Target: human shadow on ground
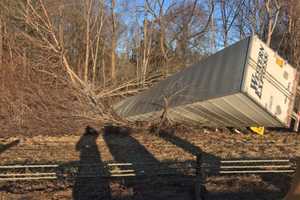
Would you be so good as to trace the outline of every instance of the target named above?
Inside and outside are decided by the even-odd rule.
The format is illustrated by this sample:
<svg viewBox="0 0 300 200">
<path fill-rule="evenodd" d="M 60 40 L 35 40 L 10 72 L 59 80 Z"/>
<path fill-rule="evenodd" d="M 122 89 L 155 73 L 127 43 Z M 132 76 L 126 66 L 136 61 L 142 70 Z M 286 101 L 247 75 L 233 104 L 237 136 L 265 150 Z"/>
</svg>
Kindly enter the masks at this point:
<svg viewBox="0 0 300 200">
<path fill-rule="evenodd" d="M 85 131 L 76 145 L 76 150 L 80 152 L 80 159 L 78 165 L 79 165 L 78 172 L 76 176 L 74 185 L 73 190 L 73 200 L 94 200 L 109 199 L 111 198 L 110 191 L 109 183 L 107 179 L 103 178 L 104 166 L 97 145 L 96 141 L 99 135 L 99 133 L 94 129 L 88 126 Z"/>
<path fill-rule="evenodd" d="M 139 177 L 130 177 L 122 178 L 122 184 L 132 192 L 126 197 L 118 197 L 115 199 L 176 199 L 176 190 L 180 189 L 176 182 L 180 181 L 179 177 L 185 177 L 174 168 L 168 167 L 167 163 L 159 161 L 150 151 L 135 138 L 131 134 L 131 130 L 126 128 L 113 126 L 105 126 L 103 138 L 115 162 L 120 163 L 127 163 L 132 164 L 129 168 L 125 166 L 121 169 L 125 170 L 129 169 L 133 170 Z M 175 179 L 157 174 L 162 170 L 170 173 L 174 173 Z M 182 191 L 186 189 L 186 186 L 181 186 Z"/>
<path fill-rule="evenodd" d="M 194 145 L 188 141 L 181 138 L 175 135 L 175 130 L 160 130 L 158 134 L 157 134 L 158 136 L 166 141 L 171 143 L 189 153 L 195 156 L 202 155 L 202 158 L 206 160 L 204 161 L 209 161 L 213 163 L 216 163 L 220 161 L 220 158 L 212 154 L 206 152 L 201 149 L 201 148 Z"/>
<path fill-rule="evenodd" d="M 0 142 L 0 154 L 4 152 L 12 147 L 13 147 L 19 144 L 20 142 L 20 140 L 15 140 L 7 144 L 1 144 Z"/>
<path fill-rule="evenodd" d="M 108 147 L 110 152 L 112 155 L 115 161 L 121 163 L 149 163 L 158 164 L 160 163 L 138 140 L 131 136 L 131 130 L 128 128 L 119 127 L 113 126 L 105 126 L 104 129 L 104 134 L 103 136 L 104 140 Z"/>
</svg>

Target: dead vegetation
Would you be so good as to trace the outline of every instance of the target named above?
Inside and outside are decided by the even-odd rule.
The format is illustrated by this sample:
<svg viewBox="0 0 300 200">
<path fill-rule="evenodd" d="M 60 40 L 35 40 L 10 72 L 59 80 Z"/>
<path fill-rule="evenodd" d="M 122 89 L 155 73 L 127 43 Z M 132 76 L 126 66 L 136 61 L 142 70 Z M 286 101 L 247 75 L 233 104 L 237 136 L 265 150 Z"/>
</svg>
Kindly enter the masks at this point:
<svg viewBox="0 0 300 200">
<path fill-rule="evenodd" d="M 94 17 L 93 25 L 87 24 L 86 48 L 84 68 L 84 75 L 82 78 L 74 69 L 69 62 L 70 57 L 65 49 L 64 38 L 62 27 L 64 25 L 62 21 L 55 23 L 52 15 L 43 0 L 34 2 L 29 0 L 25 2 L 14 2 L 11 4 L 5 4 L 1 1 L 1 6 L 4 10 L 4 16 L 11 22 L 16 22 L 17 19 L 22 28 L 18 25 L 12 27 L 8 27 L 5 37 L 7 52 L 8 59 L 2 59 L 1 73 L 0 104 L 1 132 L 8 134 L 16 132 L 24 135 L 37 134 L 54 134 L 69 133 L 87 124 L 101 124 L 108 122 L 119 124 L 128 123 L 114 114 L 111 107 L 112 98 L 121 97 L 134 94 L 147 87 L 148 87 L 161 78 L 160 75 L 151 76 L 144 81 L 143 87 L 134 79 L 130 81 L 126 81 L 118 85 L 114 84 L 108 87 L 103 86 L 97 87 L 96 82 L 96 68 L 99 64 L 99 39 L 103 23 L 103 7 L 99 7 L 100 10 L 97 16 L 93 16 L 88 12 L 87 18 Z M 96 36 L 92 39 L 98 41 L 95 45 L 89 41 L 90 33 L 88 32 L 91 26 L 96 26 Z M 9 35 L 9 28 L 17 30 L 13 35 Z M 86 6 L 91 9 L 92 1 L 89 1 Z"/>
</svg>

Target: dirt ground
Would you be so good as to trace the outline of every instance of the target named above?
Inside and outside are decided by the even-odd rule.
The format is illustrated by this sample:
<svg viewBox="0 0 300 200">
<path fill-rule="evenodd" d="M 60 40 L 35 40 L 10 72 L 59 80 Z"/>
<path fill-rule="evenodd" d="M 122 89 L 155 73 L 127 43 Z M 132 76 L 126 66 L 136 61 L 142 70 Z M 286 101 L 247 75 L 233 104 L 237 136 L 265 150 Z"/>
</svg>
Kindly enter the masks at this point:
<svg viewBox="0 0 300 200">
<path fill-rule="evenodd" d="M 299 156 L 300 150 L 298 143 L 300 135 L 295 133 L 279 132 L 269 132 L 264 137 L 253 134 L 235 133 L 224 130 L 211 130 L 189 131 L 185 130 L 175 131 L 167 131 L 159 135 L 152 134 L 148 131 L 135 131 L 131 133 L 124 132 L 114 133 L 103 133 L 100 127 L 95 127 L 101 133 L 95 140 L 97 157 L 90 156 L 90 152 L 81 152 L 80 147 L 82 140 L 83 128 L 77 132 L 62 136 L 33 135 L 29 138 L 16 134 L 0 138 L 0 164 L 35 163 L 68 163 L 85 161 L 86 162 L 108 162 L 131 163 L 154 163 L 158 165 L 164 162 L 173 161 L 195 161 L 197 153 L 203 153 L 209 158 L 294 158 Z M 87 199 L 144 199 L 148 200 L 159 199 L 194 199 L 194 177 L 184 176 L 162 177 L 152 177 L 117 179 L 110 180 L 104 179 L 100 180 L 74 181 L 44 181 L 22 182 L 0 182 L 0 200 L 13 199 L 19 200 L 52 199 L 72 199 L 76 200 Z M 256 175 L 209 177 L 207 184 L 207 191 L 206 198 L 214 200 L 235 199 L 273 199 L 282 199 L 288 190 L 291 180 L 291 175 L 276 174 L 262 176 Z M 153 170 L 145 167 L 145 172 Z"/>
</svg>

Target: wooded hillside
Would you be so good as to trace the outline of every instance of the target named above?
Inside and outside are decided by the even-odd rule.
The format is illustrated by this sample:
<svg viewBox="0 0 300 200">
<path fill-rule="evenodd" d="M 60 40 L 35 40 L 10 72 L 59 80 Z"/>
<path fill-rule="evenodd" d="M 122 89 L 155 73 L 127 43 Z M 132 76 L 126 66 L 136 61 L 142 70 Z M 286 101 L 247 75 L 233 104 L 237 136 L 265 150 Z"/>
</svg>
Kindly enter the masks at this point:
<svg viewBox="0 0 300 200">
<path fill-rule="evenodd" d="M 34 133 L 47 133 L 51 134 L 71 132 L 82 124 L 90 123 L 117 122 L 123 121 L 112 114 L 110 107 L 113 103 L 126 96 L 135 94 L 167 76 L 206 57 L 231 44 L 252 34 L 256 34 L 287 60 L 297 69 L 300 65 L 300 2 L 296 0 L 152 0 L 135 1 L 117 0 L 0 0 L 0 126 L 4 128 L 4 133 L 23 131 L 29 134 Z"/>
</svg>

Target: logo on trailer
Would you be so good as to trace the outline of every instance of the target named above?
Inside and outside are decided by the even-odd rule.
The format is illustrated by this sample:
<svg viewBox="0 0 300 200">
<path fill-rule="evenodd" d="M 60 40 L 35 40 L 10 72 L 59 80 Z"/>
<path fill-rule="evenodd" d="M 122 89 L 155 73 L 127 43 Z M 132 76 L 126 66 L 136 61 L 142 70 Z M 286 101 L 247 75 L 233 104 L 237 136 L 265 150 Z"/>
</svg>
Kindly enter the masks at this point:
<svg viewBox="0 0 300 200">
<path fill-rule="evenodd" d="M 266 73 L 266 69 L 268 61 L 268 55 L 264 48 L 261 45 L 261 47 L 259 50 L 258 59 L 255 72 L 252 74 L 251 79 L 251 83 L 250 87 L 255 90 L 255 94 L 261 99 L 263 87 L 265 75 Z"/>
</svg>

